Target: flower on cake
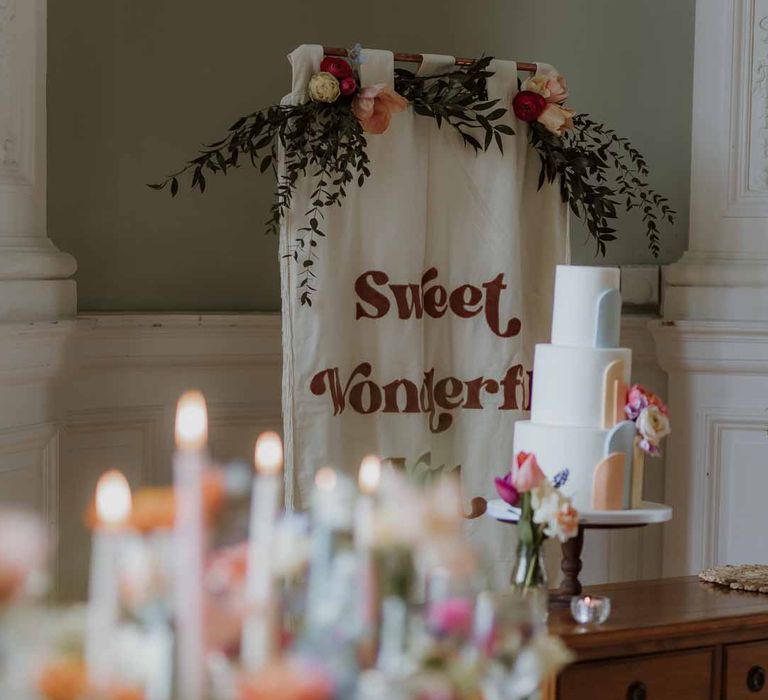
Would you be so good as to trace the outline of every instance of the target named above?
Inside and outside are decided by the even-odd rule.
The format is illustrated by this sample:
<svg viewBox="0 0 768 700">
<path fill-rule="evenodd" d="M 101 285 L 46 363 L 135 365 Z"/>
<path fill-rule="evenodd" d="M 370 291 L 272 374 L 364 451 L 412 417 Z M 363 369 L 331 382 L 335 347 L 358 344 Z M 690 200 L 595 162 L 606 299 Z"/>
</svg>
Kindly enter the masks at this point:
<svg viewBox="0 0 768 700">
<path fill-rule="evenodd" d="M 567 84 L 563 76 L 553 72 L 549 72 L 530 77 L 522 83 L 521 90 L 514 96 L 512 104 L 514 113 L 520 120 L 528 122 L 538 122 L 554 135 L 562 136 L 566 130 L 573 128 L 573 117 L 576 111 L 562 106 L 569 95 Z"/>
<path fill-rule="evenodd" d="M 660 443 L 663 438 L 670 434 L 671 430 L 667 407 L 657 395 L 640 385 L 634 385 L 628 390 L 625 412 L 628 419 L 634 421 L 640 438 L 638 445 L 644 452 L 657 457 L 660 453 Z"/>
</svg>

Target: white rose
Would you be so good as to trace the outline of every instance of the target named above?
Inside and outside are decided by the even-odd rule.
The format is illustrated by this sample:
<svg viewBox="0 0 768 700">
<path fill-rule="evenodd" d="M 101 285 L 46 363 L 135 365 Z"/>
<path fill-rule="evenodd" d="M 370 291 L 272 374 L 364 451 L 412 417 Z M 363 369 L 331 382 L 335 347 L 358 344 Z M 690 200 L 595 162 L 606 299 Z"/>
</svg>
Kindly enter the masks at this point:
<svg viewBox="0 0 768 700">
<path fill-rule="evenodd" d="M 668 417 L 662 413 L 658 406 L 654 405 L 650 405 L 641 411 L 636 421 L 636 426 L 638 431 L 644 439 L 653 444 L 656 445 L 666 436 L 670 433 L 670 425 Z"/>
<path fill-rule="evenodd" d="M 313 101 L 318 102 L 332 103 L 336 101 L 340 95 L 340 86 L 338 80 L 331 74 L 327 72 L 320 72 L 313 75 L 308 84 L 308 92 L 309 96 Z"/>
</svg>

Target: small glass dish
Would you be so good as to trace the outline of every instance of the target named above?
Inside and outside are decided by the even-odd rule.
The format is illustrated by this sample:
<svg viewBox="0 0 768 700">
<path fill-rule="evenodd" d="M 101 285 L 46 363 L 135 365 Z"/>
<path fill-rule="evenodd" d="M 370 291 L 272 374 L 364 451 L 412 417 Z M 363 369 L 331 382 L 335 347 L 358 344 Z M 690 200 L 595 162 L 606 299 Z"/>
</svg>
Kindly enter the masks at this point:
<svg viewBox="0 0 768 700">
<path fill-rule="evenodd" d="M 584 625 L 599 625 L 604 623 L 610 615 L 611 609 L 611 603 L 610 598 L 597 596 L 584 595 L 582 596 L 574 596 L 571 600 L 570 606 L 573 619 L 578 623 Z"/>
</svg>

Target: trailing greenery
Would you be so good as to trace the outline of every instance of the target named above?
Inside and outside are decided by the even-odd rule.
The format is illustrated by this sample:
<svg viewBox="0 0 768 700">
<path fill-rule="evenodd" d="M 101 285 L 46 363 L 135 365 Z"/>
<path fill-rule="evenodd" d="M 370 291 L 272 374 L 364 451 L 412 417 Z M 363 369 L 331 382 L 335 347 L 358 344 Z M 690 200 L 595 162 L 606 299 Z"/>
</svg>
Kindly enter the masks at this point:
<svg viewBox="0 0 768 700">
<path fill-rule="evenodd" d="M 223 139 L 203 146 L 197 156 L 151 188 L 159 190 L 167 189 L 176 197 L 183 180 L 193 189 L 205 192 L 209 175 L 226 174 L 245 160 L 262 173 L 271 168 L 276 175 L 275 199 L 266 223 L 268 230 L 277 233 L 292 204 L 296 188 L 305 177 L 311 182 L 310 207 L 304 214 L 305 223 L 289 246 L 287 255 L 299 265 L 298 283 L 300 303 L 311 306 L 313 293 L 317 291 L 318 242 L 326 235 L 323 224 L 327 207 L 340 206 L 350 186 L 362 186 L 371 173 L 365 132 L 352 110 L 353 95 L 328 103 L 310 101 L 297 105 L 274 105 L 237 119 Z M 600 254 L 605 254 L 607 243 L 617 238 L 610 222 L 615 218 L 620 196 L 625 210 L 641 210 L 653 256 L 659 253 L 659 223 L 673 223 L 675 214 L 665 198 L 647 186 L 648 168 L 641 154 L 622 136 L 583 115 L 574 116 L 574 129 L 559 137 L 537 122 L 530 123 L 530 141 L 542 160 L 538 187 L 558 181 L 562 201 L 567 203 L 575 215 L 584 220 Z M 507 123 L 501 122 L 509 110 L 496 99 L 488 100 L 487 87 L 491 57 L 485 57 L 468 66 L 431 76 L 419 76 L 408 70 L 396 69 L 395 91 L 407 99 L 416 114 L 434 119 L 439 129 L 444 123 L 457 132 L 465 145 L 479 153 L 495 145 L 503 154 L 503 137 L 516 133 Z M 278 171 L 279 151 L 282 151 L 282 165 Z"/>
<path fill-rule="evenodd" d="M 646 181 L 649 171 L 645 160 L 626 138 L 620 137 L 612 130 L 592 120 L 584 113 L 573 117 L 574 128 L 561 137 L 554 135 L 538 122 L 530 123 L 530 143 L 537 149 L 541 163 L 538 186 L 557 181 L 562 201 L 568 204 L 573 214 L 584 221 L 600 255 L 605 255 L 606 244 L 616 239 L 615 230 L 609 222 L 617 218 L 617 206 L 622 205 L 627 212 L 637 209 L 641 211 L 651 252 L 657 258 L 660 249 L 659 226 L 664 222 L 674 224 L 676 213 L 670 206 L 667 198 L 655 192 Z"/>
</svg>

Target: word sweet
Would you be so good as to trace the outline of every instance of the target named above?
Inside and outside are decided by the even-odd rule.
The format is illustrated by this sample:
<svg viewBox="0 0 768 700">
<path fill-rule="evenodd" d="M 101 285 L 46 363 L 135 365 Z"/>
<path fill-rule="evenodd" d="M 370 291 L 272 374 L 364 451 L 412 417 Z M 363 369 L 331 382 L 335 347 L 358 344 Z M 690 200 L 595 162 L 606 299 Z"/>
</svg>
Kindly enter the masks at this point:
<svg viewBox="0 0 768 700">
<path fill-rule="evenodd" d="M 522 363 L 511 366 L 500 380 L 486 378 L 482 376 L 469 380 L 462 380 L 451 376 L 436 378 L 434 369 L 426 370 L 420 383 L 406 378 L 399 378 L 382 385 L 370 379 L 372 372 L 372 365 L 366 361 L 357 365 L 343 383 L 338 368 L 328 368 L 317 373 L 311 378 L 310 389 L 316 397 L 329 393 L 335 417 L 349 408 L 359 414 L 388 413 L 423 413 L 428 416 L 430 431 L 437 434 L 446 430 L 453 424 L 452 411 L 459 409 L 483 409 L 482 401 L 485 395 L 502 393 L 503 400 L 498 410 L 530 410 L 532 372 L 524 369 Z"/>
<path fill-rule="evenodd" d="M 356 279 L 354 287 L 358 298 L 355 315 L 356 321 L 362 318 L 379 319 L 388 314 L 394 301 L 398 318 L 403 320 L 411 318 L 421 319 L 425 314 L 433 318 L 441 318 L 449 311 L 461 318 L 471 318 L 483 312 L 489 328 L 499 337 L 508 338 L 520 334 L 521 322 L 516 316 L 509 319 L 503 329 L 500 314 L 500 300 L 502 292 L 508 287 L 503 282 L 503 272 L 480 287 L 464 283 L 449 292 L 444 286 L 435 282 L 438 276 L 438 268 L 432 267 L 425 271 L 419 284 L 390 284 L 389 274 L 379 270 L 371 270 L 363 273 Z"/>
</svg>

